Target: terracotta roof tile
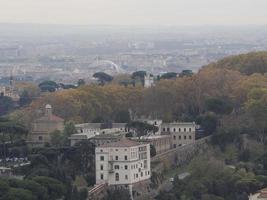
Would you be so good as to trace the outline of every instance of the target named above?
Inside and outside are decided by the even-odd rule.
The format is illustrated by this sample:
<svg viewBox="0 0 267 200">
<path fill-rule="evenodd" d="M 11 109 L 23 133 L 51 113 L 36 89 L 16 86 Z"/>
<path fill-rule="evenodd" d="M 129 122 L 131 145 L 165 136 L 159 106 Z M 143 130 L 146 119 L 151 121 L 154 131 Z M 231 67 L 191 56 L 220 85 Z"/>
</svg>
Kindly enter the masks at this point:
<svg viewBox="0 0 267 200">
<path fill-rule="evenodd" d="M 101 145 L 99 146 L 102 147 L 131 147 L 140 145 L 141 144 L 135 141 L 124 138 L 122 138 L 122 139 L 116 142 L 108 143 Z"/>
</svg>

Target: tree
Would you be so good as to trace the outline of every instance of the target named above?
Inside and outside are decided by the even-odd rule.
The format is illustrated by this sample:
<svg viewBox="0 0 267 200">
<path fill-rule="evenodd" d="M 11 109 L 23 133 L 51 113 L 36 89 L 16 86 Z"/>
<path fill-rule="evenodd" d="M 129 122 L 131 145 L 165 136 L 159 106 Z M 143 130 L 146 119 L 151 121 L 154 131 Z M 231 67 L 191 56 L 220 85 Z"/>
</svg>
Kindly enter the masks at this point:
<svg viewBox="0 0 267 200">
<path fill-rule="evenodd" d="M 4 95 L 2 93 L 0 96 L 0 116 L 4 115 L 6 114 L 14 108 L 14 104 L 11 98 L 6 96 L 2 96 Z"/>
<path fill-rule="evenodd" d="M 160 75 L 160 79 L 176 79 L 178 74 L 174 72 L 170 72 L 166 73 L 161 76 Z"/>
<path fill-rule="evenodd" d="M 139 80 L 142 84 L 143 86 L 144 84 L 144 78 L 147 74 L 146 71 L 137 71 L 133 73 L 132 76 L 131 76 L 134 81 L 134 85 L 136 85 Z"/>
<path fill-rule="evenodd" d="M 204 129 L 205 133 L 209 135 L 213 134 L 216 130 L 218 122 L 218 119 L 216 115 L 212 113 L 207 113 L 203 115 L 202 115 L 196 120 L 198 124 L 200 124 L 203 129 Z"/>
<path fill-rule="evenodd" d="M 38 183 L 42 186 L 47 189 L 49 197 L 49 199 L 54 200 L 59 199 L 63 197 L 66 191 L 65 190 L 63 183 L 53 178 L 48 177 L 36 176 L 38 177 L 34 177 L 32 180 Z"/>
<path fill-rule="evenodd" d="M 148 123 L 138 121 L 134 121 L 129 123 L 125 126 L 130 129 L 134 129 L 136 134 L 137 134 L 137 137 L 140 137 L 146 135 L 151 132 L 154 133 L 158 131 L 158 127 L 153 125 L 148 124 Z"/>
<path fill-rule="evenodd" d="M 189 77 L 193 75 L 193 74 L 192 70 L 183 70 L 179 75 L 179 77 Z"/>
<path fill-rule="evenodd" d="M 31 98 L 29 95 L 29 94 L 25 89 L 21 94 L 20 96 L 19 103 L 20 106 L 24 106 L 30 103 L 31 103 L 32 99 Z"/>
<path fill-rule="evenodd" d="M 115 115 L 115 122 L 120 123 L 129 123 L 131 119 L 130 120 L 130 116 L 129 111 L 125 110 L 120 110 L 122 111 L 118 111 Z"/>
<path fill-rule="evenodd" d="M 85 80 L 83 79 L 79 79 L 77 83 L 78 87 L 85 85 Z"/>
<path fill-rule="evenodd" d="M 43 92 L 55 92 L 58 88 L 59 87 L 57 83 L 53 81 L 43 81 L 45 82 L 41 82 L 39 85 L 40 90 Z"/>
<path fill-rule="evenodd" d="M 17 188 L 10 188 L 9 192 L 2 198 L 5 200 L 37 200 L 37 199 L 31 192 L 31 191 L 25 189 Z"/>
<path fill-rule="evenodd" d="M 230 101 L 226 99 L 228 98 L 226 97 L 217 97 L 215 98 L 208 98 L 205 102 L 206 107 L 207 111 L 213 112 L 217 114 L 230 114 L 232 112 L 233 108 L 233 107 Z"/>
<path fill-rule="evenodd" d="M 104 200 L 119 200 L 117 199 L 123 200 L 127 200 L 131 199 L 130 194 L 128 189 L 116 189 L 112 190 L 108 190 L 107 194 L 108 193 L 103 199 Z"/>
<path fill-rule="evenodd" d="M 98 79 L 98 80 L 100 83 L 100 85 L 105 85 L 107 83 L 111 82 L 113 79 L 113 77 L 103 72 L 98 72 L 94 74 L 93 77 Z"/>
</svg>

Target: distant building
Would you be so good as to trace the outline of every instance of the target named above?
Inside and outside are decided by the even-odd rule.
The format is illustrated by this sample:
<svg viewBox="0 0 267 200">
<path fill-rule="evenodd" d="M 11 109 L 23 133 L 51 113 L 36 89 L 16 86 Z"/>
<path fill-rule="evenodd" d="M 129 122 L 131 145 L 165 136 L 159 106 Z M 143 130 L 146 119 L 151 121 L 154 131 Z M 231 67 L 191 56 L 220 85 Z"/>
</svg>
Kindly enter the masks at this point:
<svg viewBox="0 0 267 200">
<path fill-rule="evenodd" d="M 106 123 L 108 124 L 102 123 L 86 123 L 82 124 L 79 124 L 75 125 L 76 129 L 78 133 L 84 133 L 88 134 L 89 137 L 93 137 L 100 134 L 109 134 L 119 132 L 127 132 L 126 125 L 126 123 Z"/>
<path fill-rule="evenodd" d="M 14 101 L 19 101 L 20 97 L 17 90 L 15 88 L 15 82 L 13 76 L 10 76 L 9 85 L 7 86 L 0 86 L 0 95 L 9 97 Z"/>
<path fill-rule="evenodd" d="M 0 170 L 0 177 L 11 177 L 12 175 L 12 169 L 7 167 L 2 167 L 1 165 Z"/>
<path fill-rule="evenodd" d="M 40 118 L 35 120 L 32 124 L 32 129 L 31 133 L 29 137 L 29 143 L 33 145 L 43 145 L 48 142 L 49 143 L 51 139 L 50 136 L 51 133 L 57 130 L 62 131 L 64 130 L 64 119 L 61 118 L 57 116 L 53 115 L 52 110 L 52 106 L 48 104 L 45 107 L 45 111 L 44 116 L 43 116 Z"/>
<path fill-rule="evenodd" d="M 147 88 L 152 88 L 150 87 L 154 86 L 154 79 L 153 75 L 149 74 L 147 75 L 145 75 L 144 80 L 144 87 Z"/>
<path fill-rule="evenodd" d="M 170 135 L 155 135 L 151 136 L 144 136 L 140 138 L 135 138 L 132 140 L 138 141 L 145 142 L 150 144 L 154 146 L 157 154 L 159 154 L 167 151 L 171 149 L 172 147 L 172 143 L 171 139 L 172 139 Z"/>
<path fill-rule="evenodd" d="M 131 192 L 131 190 L 133 185 L 149 179 L 151 175 L 150 164 L 150 144 L 144 144 L 123 138 L 116 142 L 109 143 L 96 147 L 95 153 L 96 163 L 96 184 L 101 184 L 105 183 L 111 186 L 116 186 L 129 188 Z"/>
<path fill-rule="evenodd" d="M 187 144 L 194 143 L 195 142 L 195 138 L 196 126 L 195 122 L 175 122 L 173 123 L 163 123 L 161 126 L 161 134 L 164 135 L 170 135 L 171 137 L 172 148 L 177 148 L 178 146 L 182 146 Z"/>
<path fill-rule="evenodd" d="M 267 188 L 265 188 L 261 190 L 254 194 L 249 196 L 249 200 L 267 200 Z"/>
</svg>

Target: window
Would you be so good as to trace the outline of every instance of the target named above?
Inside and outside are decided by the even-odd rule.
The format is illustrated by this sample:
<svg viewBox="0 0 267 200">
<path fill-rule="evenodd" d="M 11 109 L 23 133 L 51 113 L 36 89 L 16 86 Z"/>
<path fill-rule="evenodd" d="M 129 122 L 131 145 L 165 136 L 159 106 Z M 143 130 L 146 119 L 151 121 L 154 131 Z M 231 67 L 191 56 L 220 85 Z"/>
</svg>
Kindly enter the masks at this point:
<svg viewBox="0 0 267 200">
<path fill-rule="evenodd" d="M 141 172 L 141 177 L 143 177 L 143 172 Z"/>
<path fill-rule="evenodd" d="M 103 161 L 104 161 L 104 156 L 100 156 L 100 160 Z"/>
<path fill-rule="evenodd" d="M 184 132 L 186 132 L 186 128 L 184 128 Z"/>
<path fill-rule="evenodd" d="M 102 173 L 100 176 L 101 181 L 102 180 L 104 179 L 104 175 Z"/>
<path fill-rule="evenodd" d="M 43 138 L 44 137 L 40 136 L 39 135 L 38 140 L 42 141 L 40 140 L 43 140 Z"/>
<path fill-rule="evenodd" d="M 184 140 L 186 140 L 186 136 L 184 136 Z"/>
<path fill-rule="evenodd" d="M 177 147 L 176 144 L 173 144 L 173 148 L 176 148 Z"/>
<path fill-rule="evenodd" d="M 103 152 L 103 149 L 100 149 L 100 152 Z"/>
<path fill-rule="evenodd" d="M 176 136 L 174 134 L 173 139 L 176 140 Z"/>
<path fill-rule="evenodd" d="M 189 137 L 190 141 L 192 138 L 191 134 Z"/>
<path fill-rule="evenodd" d="M 193 131 L 191 130 L 193 129 L 189 128 L 189 132 Z"/>
<path fill-rule="evenodd" d="M 115 176 L 115 181 L 119 181 L 119 173 L 116 173 Z"/>
<path fill-rule="evenodd" d="M 115 169 L 119 169 L 119 165 L 115 165 L 114 168 Z"/>
<path fill-rule="evenodd" d="M 115 160 L 118 160 L 118 156 L 115 156 Z"/>
<path fill-rule="evenodd" d="M 150 174 L 149 170 L 148 172 L 148 176 Z"/>
<path fill-rule="evenodd" d="M 128 175 L 125 175 L 125 180 L 128 180 Z"/>
<path fill-rule="evenodd" d="M 124 167 L 126 171 L 128 169 L 128 165 L 126 165 Z"/>
<path fill-rule="evenodd" d="M 163 128 L 163 132 L 165 132 L 165 128 Z"/>
<path fill-rule="evenodd" d="M 100 170 L 103 170 L 103 165 L 100 165 Z"/>
<path fill-rule="evenodd" d="M 125 154 L 124 158 L 126 161 L 128 159 L 126 155 Z"/>
<path fill-rule="evenodd" d="M 179 128 L 179 132 L 181 132 L 181 128 Z"/>
<path fill-rule="evenodd" d="M 138 174 L 136 174 L 136 178 L 138 178 Z"/>
<path fill-rule="evenodd" d="M 179 135 L 179 140 L 181 140 L 181 135 Z"/>
<path fill-rule="evenodd" d="M 118 149 L 115 149 L 115 151 L 118 151 Z"/>
<path fill-rule="evenodd" d="M 167 128 L 167 132 L 171 131 L 170 130 L 170 128 Z"/>
<path fill-rule="evenodd" d="M 174 127 L 173 132 L 176 132 L 176 129 Z"/>
</svg>

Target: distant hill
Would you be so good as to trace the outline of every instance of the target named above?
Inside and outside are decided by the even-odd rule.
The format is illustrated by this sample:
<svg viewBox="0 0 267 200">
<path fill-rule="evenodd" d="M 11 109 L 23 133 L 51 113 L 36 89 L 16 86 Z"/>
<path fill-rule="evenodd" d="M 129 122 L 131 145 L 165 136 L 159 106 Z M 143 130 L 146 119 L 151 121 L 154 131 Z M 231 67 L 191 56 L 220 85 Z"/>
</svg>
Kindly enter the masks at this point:
<svg viewBox="0 0 267 200">
<path fill-rule="evenodd" d="M 263 51 L 265 52 L 254 52 L 246 54 L 243 54 L 235 56 L 231 56 L 223 59 L 215 63 L 211 63 L 206 67 L 211 67 L 235 70 L 239 71 L 243 74 L 250 75 L 254 73 L 259 73 L 263 74 L 267 72 L 267 51 Z"/>
</svg>

